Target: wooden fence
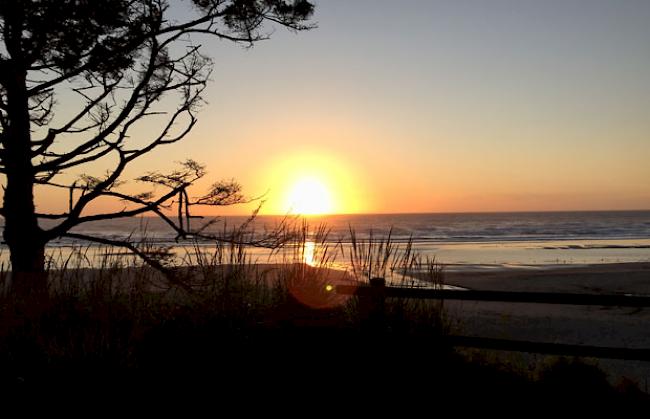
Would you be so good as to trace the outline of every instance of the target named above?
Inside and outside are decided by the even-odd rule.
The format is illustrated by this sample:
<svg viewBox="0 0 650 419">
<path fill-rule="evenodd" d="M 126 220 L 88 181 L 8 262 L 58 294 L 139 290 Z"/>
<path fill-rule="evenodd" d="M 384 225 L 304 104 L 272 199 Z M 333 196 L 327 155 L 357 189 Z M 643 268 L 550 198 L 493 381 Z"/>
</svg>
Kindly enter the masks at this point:
<svg viewBox="0 0 650 419">
<path fill-rule="evenodd" d="M 337 294 L 358 296 L 364 304 L 370 321 L 374 328 L 381 329 L 384 320 L 385 300 L 389 298 L 399 298 L 484 301 L 519 303 L 562 304 L 569 305 L 588 305 L 614 307 L 635 307 L 639 308 L 650 307 L 650 297 L 621 295 L 576 294 L 566 293 L 486 291 L 407 288 L 386 286 L 384 278 L 372 278 L 369 285 L 337 285 L 336 290 Z M 631 360 L 650 361 L 650 349 L 607 347 L 524 341 L 452 335 L 447 337 L 449 342 L 456 346 L 559 355 L 566 355 Z"/>
</svg>

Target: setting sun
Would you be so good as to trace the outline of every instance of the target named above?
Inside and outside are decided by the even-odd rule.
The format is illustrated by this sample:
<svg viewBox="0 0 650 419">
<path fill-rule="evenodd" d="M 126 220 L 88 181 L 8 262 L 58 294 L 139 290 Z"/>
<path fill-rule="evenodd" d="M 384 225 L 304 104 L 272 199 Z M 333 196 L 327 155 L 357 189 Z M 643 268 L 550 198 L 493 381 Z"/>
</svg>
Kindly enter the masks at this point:
<svg viewBox="0 0 650 419">
<path fill-rule="evenodd" d="M 333 209 L 332 198 L 329 190 L 321 180 L 312 177 L 298 179 L 289 192 L 287 205 L 291 213 L 303 215 L 315 215 L 331 213 Z"/>
<path fill-rule="evenodd" d="M 290 214 L 297 215 L 325 215 L 359 213 L 374 201 L 361 187 L 365 179 L 345 157 L 322 151 L 312 149 L 268 159 L 268 164 L 260 169 L 264 176 L 264 181 L 270 191 L 266 194 L 263 210 L 263 214 L 282 215 Z"/>
</svg>

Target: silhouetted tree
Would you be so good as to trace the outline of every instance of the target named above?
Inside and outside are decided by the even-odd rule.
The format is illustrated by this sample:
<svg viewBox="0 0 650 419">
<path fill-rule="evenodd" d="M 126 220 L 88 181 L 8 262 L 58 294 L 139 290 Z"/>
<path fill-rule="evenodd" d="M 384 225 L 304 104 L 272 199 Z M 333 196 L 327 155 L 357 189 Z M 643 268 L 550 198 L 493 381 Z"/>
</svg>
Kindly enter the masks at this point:
<svg viewBox="0 0 650 419">
<path fill-rule="evenodd" d="M 205 174 L 204 167 L 189 159 L 179 170 L 168 174 L 148 173 L 136 180 L 165 188 L 165 192 L 132 194 L 120 191 L 123 174 L 129 164 L 160 146 L 177 142 L 187 135 L 197 122 L 196 113 L 211 70 L 211 62 L 191 38 L 200 35 L 250 45 L 267 37 L 266 24 L 275 24 L 295 30 L 309 29 L 306 23 L 313 11 L 313 4 L 304 0 L 193 0 L 189 1 L 147 0 L 1 0 L 0 6 L 0 172 L 4 177 L 4 198 L 1 215 L 5 218 L 4 239 L 10 250 L 14 291 L 28 293 L 45 288 L 44 249 L 47 242 L 60 237 L 70 237 L 138 249 L 126 240 L 109 240 L 71 232 L 71 228 L 90 221 L 113 219 L 153 212 L 163 218 L 182 237 L 203 233 L 189 230 L 189 207 L 193 205 L 226 205 L 243 201 L 239 186 L 233 182 L 215 183 L 204 196 L 190 197 L 186 189 Z M 34 202 L 34 186 L 68 189 L 69 208 L 63 213 L 37 213 Z M 106 197 L 125 201 L 125 208 L 119 212 L 88 214 L 89 203 Z M 70 173 L 100 160 L 113 167 L 102 176 L 85 175 L 73 177 Z M 134 128 L 146 118 L 155 118 L 160 129 L 148 138 L 133 134 Z M 161 206 L 173 203 L 178 206 L 178 219 L 166 216 Z M 52 228 L 39 227 L 39 218 L 58 220 Z M 56 96 L 64 95 L 65 110 L 57 108 Z M 70 107 L 76 97 L 76 109 Z"/>
</svg>

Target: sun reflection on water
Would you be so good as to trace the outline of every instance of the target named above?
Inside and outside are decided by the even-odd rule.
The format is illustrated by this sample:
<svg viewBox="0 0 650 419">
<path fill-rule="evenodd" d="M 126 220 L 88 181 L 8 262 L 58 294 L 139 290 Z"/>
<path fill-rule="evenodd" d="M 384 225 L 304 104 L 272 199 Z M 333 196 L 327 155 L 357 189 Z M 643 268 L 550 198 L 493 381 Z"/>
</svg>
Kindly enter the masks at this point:
<svg viewBox="0 0 650 419">
<path fill-rule="evenodd" d="M 303 262 L 308 265 L 311 266 L 316 266 L 315 257 L 314 252 L 315 254 L 315 242 L 311 241 L 305 241 L 303 251 Z"/>
</svg>

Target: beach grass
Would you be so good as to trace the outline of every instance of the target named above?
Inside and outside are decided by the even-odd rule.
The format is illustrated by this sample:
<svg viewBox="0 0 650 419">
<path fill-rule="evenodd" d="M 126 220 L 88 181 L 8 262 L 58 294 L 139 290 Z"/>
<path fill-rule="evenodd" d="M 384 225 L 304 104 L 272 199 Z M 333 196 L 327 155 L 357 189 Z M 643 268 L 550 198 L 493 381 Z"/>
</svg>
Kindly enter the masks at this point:
<svg viewBox="0 0 650 419">
<path fill-rule="evenodd" d="M 562 374 L 581 372 L 558 362 L 559 371 L 533 375 L 493 362 L 477 362 L 461 355 L 444 340 L 452 325 L 442 302 L 410 299 L 388 299 L 381 329 L 368 327 L 362 302 L 356 297 L 340 296 L 333 291 L 336 285 L 365 282 L 378 275 L 399 286 L 413 286 L 412 271 L 431 284 L 444 284 L 444 270 L 434 259 L 423 259 L 413 252 L 410 243 L 396 245 L 388 236 L 359 239 L 351 229 L 350 267 L 346 272 L 332 268 L 332 259 L 343 247 L 328 239 L 328 229 L 321 225 L 312 231 L 305 223 L 294 232 L 295 239 L 274 250 L 282 263 L 264 263 L 252 258 L 240 237 L 232 236 L 209 247 L 197 245 L 187 250 L 180 263 L 168 264 L 173 277 L 104 247 L 100 265 L 90 257 L 90 247 L 78 247 L 64 257 L 49 260 L 49 296 L 34 316 L 5 292 L 0 299 L 0 369 L 4 386 L 48 385 L 54 382 L 99 383 L 156 383 L 212 377 L 212 384 L 231 389 L 247 377 L 268 391 L 290 377 L 289 387 L 299 392 L 306 385 L 326 386 L 335 383 L 344 392 L 352 376 L 356 386 L 388 391 L 405 397 L 430 392 L 448 396 L 503 397 L 506 393 L 533 400 L 542 393 L 551 398 L 562 398 L 554 392 Z M 631 385 L 621 392 L 608 385 L 607 380 L 584 369 L 586 374 L 608 389 L 603 402 L 619 403 L 632 393 L 636 399 L 645 401 Z M 3 289 L 7 289 L 11 274 L 5 268 L 0 273 Z M 409 384 L 423 378 L 425 384 L 416 386 Z"/>
</svg>

